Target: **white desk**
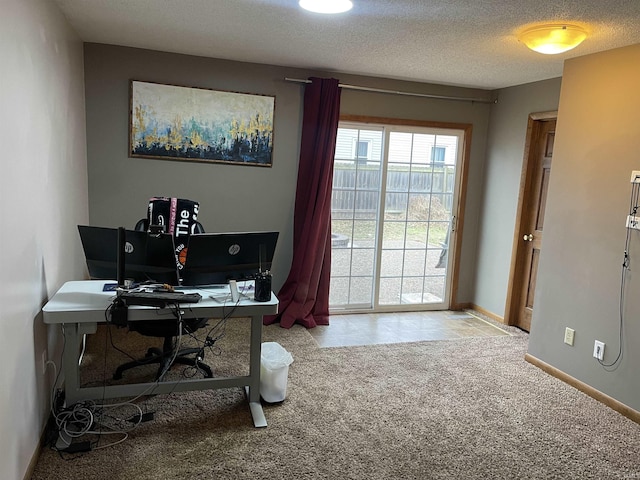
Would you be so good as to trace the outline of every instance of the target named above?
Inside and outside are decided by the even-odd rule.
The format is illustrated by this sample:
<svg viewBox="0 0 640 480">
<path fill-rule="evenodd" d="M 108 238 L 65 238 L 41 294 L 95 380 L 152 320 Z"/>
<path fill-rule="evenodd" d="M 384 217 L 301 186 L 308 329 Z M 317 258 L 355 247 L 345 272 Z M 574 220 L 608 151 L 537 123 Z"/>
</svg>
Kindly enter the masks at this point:
<svg viewBox="0 0 640 480">
<path fill-rule="evenodd" d="M 232 317 L 251 317 L 250 352 L 249 376 L 221 377 L 120 385 L 81 388 L 79 384 L 79 347 L 83 335 L 97 332 L 97 323 L 105 323 L 107 319 L 105 312 L 115 297 L 114 292 L 103 292 L 104 283 L 115 282 L 95 281 L 72 281 L 65 283 L 43 308 L 44 324 L 64 324 L 65 346 L 62 361 L 62 368 L 65 378 L 65 398 L 68 405 L 84 400 L 135 396 L 148 392 L 155 394 L 184 391 L 240 387 L 244 387 L 248 397 L 251 412 L 255 427 L 263 427 L 267 425 L 260 401 L 260 359 L 263 316 L 278 313 L 278 298 L 272 293 L 270 302 L 257 302 L 243 298 L 237 306 L 229 302 L 225 305 L 209 298 L 212 291 L 184 290 L 186 292 L 196 292 L 202 295 L 201 301 L 194 304 L 183 304 L 183 318 L 201 318 L 206 317 L 221 318 L 233 309 Z M 159 318 L 155 307 L 131 306 L 128 310 L 128 320 L 132 321 Z"/>
</svg>

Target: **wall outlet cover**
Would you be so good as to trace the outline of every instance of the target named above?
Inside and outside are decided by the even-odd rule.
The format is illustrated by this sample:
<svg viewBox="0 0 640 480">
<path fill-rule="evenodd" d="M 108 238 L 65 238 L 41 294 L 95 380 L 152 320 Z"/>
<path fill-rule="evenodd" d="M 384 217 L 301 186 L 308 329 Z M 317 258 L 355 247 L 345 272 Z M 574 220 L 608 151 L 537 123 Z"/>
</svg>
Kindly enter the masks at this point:
<svg viewBox="0 0 640 480">
<path fill-rule="evenodd" d="M 629 228 L 640 230 L 640 217 L 636 216 L 628 215 L 626 222 L 626 227 Z"/>
<path fill-rule="evenodd" d="M 596 340 L 594 344 L 594 347 L 593 356 L 599 360 L 603 361 L 604 355 L 605 343 L 604 343 L 600 341 Z"/>
</svg>

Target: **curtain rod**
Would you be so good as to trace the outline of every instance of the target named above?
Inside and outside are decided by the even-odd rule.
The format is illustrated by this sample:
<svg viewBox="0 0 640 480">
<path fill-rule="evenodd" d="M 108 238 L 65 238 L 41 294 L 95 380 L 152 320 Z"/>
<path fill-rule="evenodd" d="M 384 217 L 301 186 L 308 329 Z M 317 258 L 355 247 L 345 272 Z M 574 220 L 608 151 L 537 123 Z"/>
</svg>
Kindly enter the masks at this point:
<svg viewBox="0 0 640 480">
<path fill-rule="evenodd" d="M 497 103 L 497 100 L 491 100 L 483 98 L 460 97 L 454 96 L 449 96 L 430 94 L 407 92 L 391 90 L 369 87 L 345 84 L 340 83 L 339 87 L 346 89 L 378 93 L 390 94 L 408 96 L 420 97 L 434 99 L 460 101 L 464 101 L 482 103 Z M 312 83 L 311 80 L 291 78 L 285 77 L 284 80 L 290 82 L 307 84 Z"/>
</svg>

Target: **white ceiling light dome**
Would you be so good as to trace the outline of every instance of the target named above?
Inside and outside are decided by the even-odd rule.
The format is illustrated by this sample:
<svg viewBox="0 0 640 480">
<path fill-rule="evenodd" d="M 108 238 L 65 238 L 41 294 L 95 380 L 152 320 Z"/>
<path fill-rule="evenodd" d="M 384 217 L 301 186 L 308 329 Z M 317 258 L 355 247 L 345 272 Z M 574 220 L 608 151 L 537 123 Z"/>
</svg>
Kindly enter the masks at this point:
<svg viewBox="0 0 640 480">
<path fill-rule="evenodd" d="M 352 0 L 299 0 L 300 7 L 316 13 L 331 14 L 343 13 L 350 10 L 353 6 Z"/>
<path fill-rule="evenodd" d="M 555 24 L 546 24 L 534 25 L 520 32 L 519 36 L 519 40 L 532 50 L 544 54 L 557 54 L 565 52 L 574 48 L 586 39 L 588 33 L 584 27 L 575 24 L 557 23 Z"/>
</svg>

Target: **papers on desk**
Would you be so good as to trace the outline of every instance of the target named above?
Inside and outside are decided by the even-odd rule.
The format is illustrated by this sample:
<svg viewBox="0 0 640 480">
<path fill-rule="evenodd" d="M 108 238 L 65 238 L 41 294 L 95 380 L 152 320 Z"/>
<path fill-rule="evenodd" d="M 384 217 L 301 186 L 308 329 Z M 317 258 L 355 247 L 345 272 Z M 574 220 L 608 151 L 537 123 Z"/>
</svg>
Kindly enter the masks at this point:
<svg viewBox="0 0 640 480">
<path fill-rule="evenodd" d="M 215 288 L 217 291 L 211 291 L 208 297 L 219 303 L 238 303 L 233 301 L 229 285 L 215 285 L 217 286 L 204 287 L 200 287 L 201 289 L 206 291 L 210 288 Z M 239 301 L 246 299 L 252 299 L 249 293 L 254 291 L 254 281 L 242 281 L 237 283 L 237 288 L 239 295 Z"/>
<path fill-rule="evenodd" d="M 228 300 L 231 300 L 231 296 L 230 293 L 223 293 L 221 294 L 215 294 L 209 295 L 209 299 L 210 298 L 219 303 L 224 303 Z"/>
<path fill-rule="evenodd" d="M 175 287 L 175 290 L 184 290 L 213 291 L 210 293 L 215 294 L 222 293 L 221 291 L 229 293 L 229 284 L 209 284 L 205 285 L 183 286 Z M 254 288 L 254 280 L 247 280 L 245 281 L 237 281 L 236 284 L 239 291 L 242 292 L 252 291 Z"/>
<path fill-rule="evenodd" d="M 236 302 L 232 302 L 232 297 L 230 292 L 223 293 L 211 294 L 210 293 L 209 298 L 219 303 L 227 303 L 231 304 Z M 240 293 L 239 302 L 246 299 L 251 299 L 251 297 L 245 293 Z"/>
</svg>

